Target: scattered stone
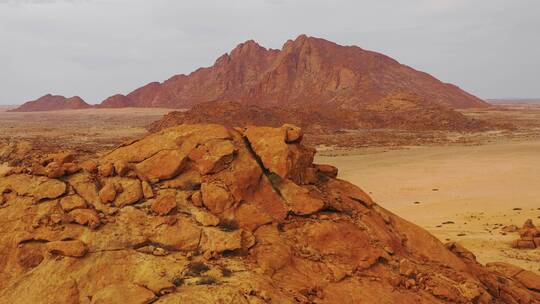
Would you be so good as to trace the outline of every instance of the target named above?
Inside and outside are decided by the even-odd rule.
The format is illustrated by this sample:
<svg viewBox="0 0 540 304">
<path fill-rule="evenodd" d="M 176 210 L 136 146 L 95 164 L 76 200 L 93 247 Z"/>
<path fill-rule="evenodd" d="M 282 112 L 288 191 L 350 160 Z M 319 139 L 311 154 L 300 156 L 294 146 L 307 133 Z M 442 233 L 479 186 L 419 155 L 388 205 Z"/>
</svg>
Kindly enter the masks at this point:
<svg viewBox="0 0 540 304">
<path fill-rule="evenodd" d="M 216 173 L 224 169 L 232 162 L 236 149 L 231 140 L 214 140 L 207 143 L 202 144 L 193 149 L 189 155 L 189 158 L 194 161 L 199 171 L 203 175 Z"/>
<path fill-rule="evenodd" d="M 315 165 L 316 170 L 321 173 L 331 178 L 336 178 L 338 174 L 338 170 L 336 167 L 329 165 Z"/>
<path fill-rule="evenodd" d="M 305 215 L 314 213 L 320 210 L 324 207 L 324 201 L 312 194 L 307 188 L 301 187 L 290 181 L 285 181 L 280 188 L 281 195 L 284 197 L 291 209 L 291 211 L 298 215 Z"/>
<path fill-rule="evenodd" d="M 509 226 L 505 226 L 501 229 L 503 232 L 510 233 L 516 232 L 518 231 L 518 227 L 515 225 L 507 225 Z"/>
<path fill-rule="evenodd" d="M 68 212 L 75 209 L 83 209 L 87 207 L 86 201 L 83 198 L 76 194 L 72 194 L 74 195 L 69 195 L 61 198 L 60 200 L 60 204 L 63 210 L 67 212 Z"/>
<path fill-rule="evenodd" d="M 129 170 L 130 170 L 130 166 L 126 161 L 122 160 L 118 160 L 113 163 L 113 166 L 116 172 L 119 176 L 126 176 Z"/>
<path fill-rule="evenodd" d="M 203 205 L 202 193 L 200 191 L 196 191 L 191 195 L 191 199 L 194 206 L 200 207 L 204 206 Z"/>
<path fill-rule="evenodd" d="M 202 202 L 212 213 L 216 214 L 220 214 L 234 205 L 234 201 L 225 185 L 217 183 L 203 183 L 201 187 Z M 198 204 L 194 202 L 195 206 Z"/>
<path fill-rule="evenodd" d="M 48 253 L 54 255 L 59 255 L 69 257 L 82 257 L 86 255 L 87 251 L 87 247 L 82 241 L 78 240 L 74 240 L 70 241 L 63 241 L 49 242 L 45 245 Z"/>
<path fill-rule="evenodd" d="M 99 166 L 98 168 L 98 172 L 101 177 L 109 177 L 113 175 L 114 173 L 114 168 L 112 163 L 106 163 L 104 164 Z"/>
<path fill-rule="evenodd" d="M 159 198 L 155 201 L 154 202 L 151 206 L 152 211 L 153 211 L 159 215 L 163 216 L 169 214 L 172 210 L 176 208 L 177 204 L 175 195 L 170 194 Z"/>
<path fill-rule="evenodd" d="M 92 229 L 99 227 L 100 223 L 100 219 L 98 215 L 94 210 L 90 209 L 75 209 L 68 213 L 68 214 L 72 221 L 78 224 L 87 226 Z"/>
<path fill-rule="evenodd" d="M 286 124 L 281 128 L 285 128 L 286 132 L 285 142 L 290 144 L 293 143 L 297 143 L 301 141 L 303 137 L 303 133 L 302 129 L 293 125 Z"/>
<path fill-rule="evenodd" d="M 96 162 L 92 160 L 88 160 L 81 162 L 79 166 L 84 170 L 90 173 L 94 173 L 98 171 L 98 166 Z"/>
<path fill-rule="evenodd" d="M 191 213 L 194 217 L 195 220 L 199 223 L 204 226 L 217 226 L 220 222 L 219 218 L 211 213 L 201 210 L 197 208 L 192 208 Z"/>
<path fill-rule="evenodd" d="M 160 180 L 173 178 L 179 174 L 183 168 L 186 159 L 186 155 L 182 151 L 178 150 L 164 150 L 155 154 L 155 155 L 136 165 L 136 167 L 140 172 L 146 176 L 151 179 L 155 179 Z"/>
<path fill-rule="evenodd" d="M 153 198 L 154 196 L 153 190 L 151 184 L 146 181 L 142 181 L 141 186 L 142 184 L 142 189 L 144 198 L 147 199 Z"/>
<path fill-rule="evenodd" d="M 143 193 L 141 183 L 141 181 L 133 178 L 115 177 L 114 182 L 117 186 L 116 190 L 121 189 L 123 190 L 118 194 L 114 200 L 114 206 L 121 207 L 134 204 L 143 198 Z"/>
<path fill-rule="evenodd" d="M 116 189 L 118 186 L 116 186 L 114 182 L 108 180 L 99 192 L 99 196 L 101 200 L 101 202 L 106 203 L 110 203 L 114 201 L 116 197 L 117 192 Z"/>
</svg>

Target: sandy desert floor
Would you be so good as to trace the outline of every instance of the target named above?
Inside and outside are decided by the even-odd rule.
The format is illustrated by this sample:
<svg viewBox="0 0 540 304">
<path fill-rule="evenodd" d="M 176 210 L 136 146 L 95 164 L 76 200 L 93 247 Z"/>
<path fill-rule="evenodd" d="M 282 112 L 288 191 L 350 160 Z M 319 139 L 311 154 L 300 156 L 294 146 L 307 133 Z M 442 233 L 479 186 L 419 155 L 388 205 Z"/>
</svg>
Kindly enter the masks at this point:
<svg viewBox="0 0 540 304">
<path fill-rule="evenodd" d="M 535 271 L 540 272 L 540 250 L 519 250 L 510 248 L 510 242 L 517 237 L 517 233 L 501 234 L 501 227 L 513 224 L 521 227 L 526 219 L 530 218 L 540 225 L 540 139 L 535 140 L 512 140 L 473 146 L 453 146 L 413 147 L 384 152 L 380 149 L 349 151 L 348 155 L 328 156 L 321 155 L 317 157 L 316 162 L 336 165 L 340 170 L 340 177 L 354 183 L 370 193 L 379 204 L 399 215 L 427 229 L 443 241 L 458 241 L 476 254 L 480 262 L 507 261 Z"/>
<path fill-rule="evenodd" d="M 154 108 L 125 108 L 121 109 L 93 109 L 22 113 L 12 112 L 0 112 L 0 140 L 28 140 L 45 152 L 50 150 L 65 149 L 75 150 L 84 153 L 94 153 L 108 150 L 123 142 L 142 136 L 147 133 L 146 127 L 152 122 L 160 119 L 165 114 L 171 111 L 170 109 Z"/>
</svg>

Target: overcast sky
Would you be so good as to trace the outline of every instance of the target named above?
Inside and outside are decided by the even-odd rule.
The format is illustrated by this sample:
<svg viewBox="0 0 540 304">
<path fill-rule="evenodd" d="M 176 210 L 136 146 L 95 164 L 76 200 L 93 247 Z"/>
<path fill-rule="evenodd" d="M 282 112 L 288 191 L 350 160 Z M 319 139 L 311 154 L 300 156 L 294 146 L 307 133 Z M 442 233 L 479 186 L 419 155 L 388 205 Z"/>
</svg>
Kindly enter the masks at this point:
<svg viewBox="0 0 540 304">
<path fill-rule="evenodd" d="M 212 65 L 215 59 L 245 40 L 252 39 L 267 47 L 280 48 L 285 41 L 303 33 L 348 45 L 352 44 L 389 55 L 402 63 L 427 72 L 444 81 L 453 83 L 482 98 L 508 97 L 540 97 L 540 0 L 244 0 L 62 0 L 0 0 L 0 104 L 17 104 L 50 93 L 69 96 L 78 95 L 90 103 L 96 103 L 115 93 L 126 93 L 151 81 L 162 81 L 175 74 L 188 73 L 199 67 Z"/>
</svg>

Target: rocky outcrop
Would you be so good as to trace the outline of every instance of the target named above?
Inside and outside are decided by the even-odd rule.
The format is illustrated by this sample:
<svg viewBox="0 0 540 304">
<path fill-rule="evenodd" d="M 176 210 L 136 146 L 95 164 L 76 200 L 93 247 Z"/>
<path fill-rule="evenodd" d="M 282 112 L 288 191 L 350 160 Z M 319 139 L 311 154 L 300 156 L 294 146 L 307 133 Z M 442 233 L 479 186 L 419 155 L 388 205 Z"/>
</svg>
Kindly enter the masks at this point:
<svg viewBox="0 0 540 304">
<path fill-rule="evenodd" d="M 413 97 L 402 97 L 402 101 L 409 104 L 405 106 L 398 106 L 391 108 L 382 107 L 347 109 L 326 105 L 321 105 L 310 107 L 285 105 L 261 107 L 257 105 L 226 101 L 222 102 L 208 102 L 196 105 L 187 111 L 174 111 L 167 114 L 160 120 L 151 124 L 148 129 L 152 132 L 182 124 L 216 123 L 232 127 L 242 127 L 251 125 L 278 127 L 288 122 L 301 127 L 308 134 L 332 134 L 344 130 L 369 129 L 395 129 L 415 131 L 438 130 L 463 131 L 480 131 L 495 128 L 500 128 L 500 126 L 493 126 L 486 122 L 467 117 L 453 110 L 432 104 L 430 105 L 420 102 Z"/>
<path fill-rule="evenodd" d="M 0 178 L 0 303 L 527 303 L 539 303 L 538 276 L 510 265 L 480 265 L 471 253 L 457 243 L 444 245 L 426 231 L 378 206 L 364 191 L 349 183 L 336 178 L 337 168 L 313 164 L 314 151 L 301 145 L 302 131 L 294 126 L 230 128 L 220 125 L 184 125 L 163 130 L 118 148 L 98 158 L 77 165 L 82 169 L 75 172 L 64 172 L 55 177 L 35 176 L 29 167 L 13 171 Z"/>
<path fill-rule="evenodd" d="M 519 234 L 519 239 L 512 241 L 512 247 L 522 249 L 531 249 L 540 248 L 540 229 L 536 227 L 531 219 L 528 219 L 524 224 L 522 228 L 517 230 Z"/>
<path fill-rule="evenodd" d="M 29 101 L 18 107 L 8 111 L 11 112 L 31 112 L 44 111 L 67 110 L 82 109 L 91 108 L 92 106 L 88 104 L 81 98 L 77 96 L 67 98 L 63 96 L 57 95 L 53 95 L 49 94 L 32 101 Z"/>
</svg>

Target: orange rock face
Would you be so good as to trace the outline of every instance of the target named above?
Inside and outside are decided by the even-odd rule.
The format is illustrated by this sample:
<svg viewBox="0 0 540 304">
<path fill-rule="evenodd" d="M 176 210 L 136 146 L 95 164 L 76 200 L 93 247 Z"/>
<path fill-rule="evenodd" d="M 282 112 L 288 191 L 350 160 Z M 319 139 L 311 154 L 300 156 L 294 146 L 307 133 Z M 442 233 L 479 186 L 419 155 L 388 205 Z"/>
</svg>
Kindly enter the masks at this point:
<svg viewBox="0 0 540 304">
<path fill-rule="evenodd" d="M 0 303 L 360 303 L 538 303 L 540 299 L 538 275 L 507 264 L 480 265 L 469 251 L 455 243 L 444 245 L 426 231 L 402 219 L 379 206 L 361 189 L 336 177 L 338 171 L 333 167 L 312 164 L 314 151 L 301 145 L 301 130 L 293 126 L 277 128 L 229 128 L 219 125 L 184 125 L 160 131 L 94 159 L 95 168 L 111 163 L 124 165 L 104 176 L 97 170 L 68 173 L 58 179 L 22 173 L 8 173 L 0 179 L 1 208 L 0 263 Z M 114 195 L 99 195 L 106 186 Z M 158 154 L 160 161 L 152 161 Z"/>
<path fill-rule="evenodd" d="M 27 102 L 19 107 L 9 111 L 14 112 L 26 112 L 47 111 L 62 110 L 91 108 L 92 106 L 88 104 L 78 96 L 67 98 L 63 96 L 55 95 L 48 94 L 48 95 L 43 96 L 36 100 Z"/>
</svg>

